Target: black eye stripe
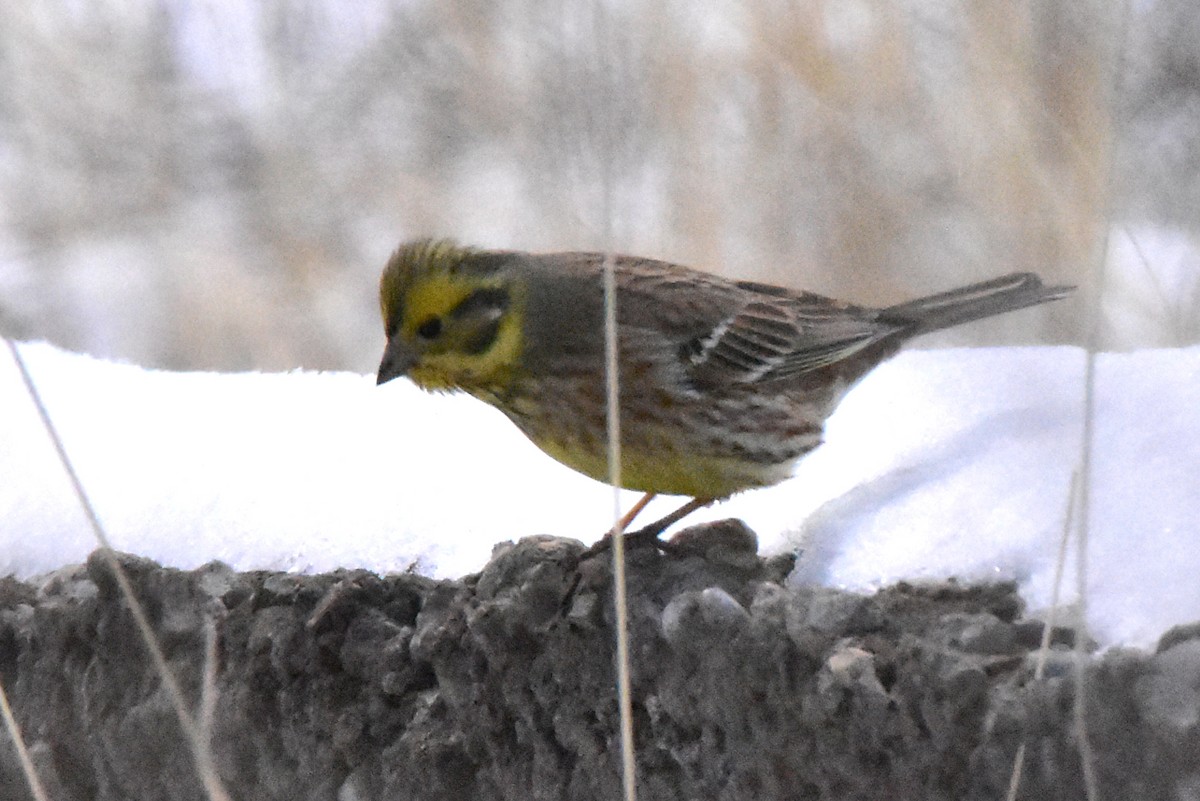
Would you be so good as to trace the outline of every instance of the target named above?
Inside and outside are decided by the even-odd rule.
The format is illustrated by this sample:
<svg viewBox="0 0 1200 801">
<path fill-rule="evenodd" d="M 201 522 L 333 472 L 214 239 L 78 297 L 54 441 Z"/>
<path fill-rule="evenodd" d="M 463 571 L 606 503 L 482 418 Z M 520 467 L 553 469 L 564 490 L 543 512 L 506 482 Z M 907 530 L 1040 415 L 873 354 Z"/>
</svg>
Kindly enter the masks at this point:
<svg viewBox="0 0 1200 801">
<path fill-rule="evenodd" d="M 470 339 L 463 346 L 463 351 L 469 355 L 478 356 L 489 350 L 497 340 L 500 328 L 500 319 L 490 320 L 483 328 L 474 333 Z"/>
<path fill-rule="evenodd" d="M 509 293 L 506 289 L 495 287 L 487 287 L 475 291 L 465 298 L 450 312 L 450 316 L 457 319 L 469 316 L 491 313 L 497 317 L 508 308 L 510 301 Z"/>
</svg>

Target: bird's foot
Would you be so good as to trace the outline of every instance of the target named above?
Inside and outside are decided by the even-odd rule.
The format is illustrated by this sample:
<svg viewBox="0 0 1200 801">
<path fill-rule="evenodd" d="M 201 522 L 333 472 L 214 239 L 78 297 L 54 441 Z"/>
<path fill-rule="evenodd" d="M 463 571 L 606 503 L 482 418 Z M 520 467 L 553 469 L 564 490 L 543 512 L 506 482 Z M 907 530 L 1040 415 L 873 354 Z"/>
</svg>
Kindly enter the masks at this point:
<svg viewBox="0 0 1200 801">
<path fill-rule="evenodd" d="M 659 538 L 664 528 L 656 523 L 638 530 L 624 533 L 620 535 L 625 549 L 630 550 L 637 548 L 654 547 L 665 553 L 671 553 L 675 548 L 668 542 L 664 541 Z M 580 554 L 580 559 L 587 559 L 609 551 L 613 546 L 613 535 L 610 530 L 599 540 Z"/>
</svg>

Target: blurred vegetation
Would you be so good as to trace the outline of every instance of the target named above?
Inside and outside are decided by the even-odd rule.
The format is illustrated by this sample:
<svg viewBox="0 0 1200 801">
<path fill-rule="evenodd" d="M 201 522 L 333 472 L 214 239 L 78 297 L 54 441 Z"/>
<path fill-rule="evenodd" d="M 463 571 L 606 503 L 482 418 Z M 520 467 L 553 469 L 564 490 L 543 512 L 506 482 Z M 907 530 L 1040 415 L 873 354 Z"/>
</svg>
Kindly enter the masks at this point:
<svg viewBox="0 0 1200 801">
<path fill-rule="evenodd" d="M 473 244 L 530 249 L 613 248 L 871 303 L 885 303 L 1018 269 L 1084 287 L 1078 300 L 949 333 L 937 342 L 1081 342 L 1108 239 L 1166 244 L 1126 248 L 1102 308 L 1116 319 L 1107 347 L 1184 344 L 1200 338 L 1200 7 L 1187 0 L 1136 3 L 967 2 L 831 0 L 695 3 L 365 0 L 271 0 L 254 4 L 99 0 L 0 6 L 0 332 L 156 366 L 217 369 L 310 367 L 372 370 L 382 342 L 374 301 L 377 272 L 398 240 L 443 234 Z"/>
</svg>

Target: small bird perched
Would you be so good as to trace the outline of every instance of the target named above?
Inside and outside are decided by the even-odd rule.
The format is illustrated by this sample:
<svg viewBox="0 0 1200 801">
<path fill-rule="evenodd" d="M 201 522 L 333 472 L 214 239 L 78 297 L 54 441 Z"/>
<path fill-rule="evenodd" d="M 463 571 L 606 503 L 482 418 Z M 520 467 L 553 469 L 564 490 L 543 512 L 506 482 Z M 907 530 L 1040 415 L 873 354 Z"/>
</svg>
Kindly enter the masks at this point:
<svg viewBox="0 0 1200 801">
<path fill-rule="evenodd" d="M 1045 287 L 1036 275 L 1022 272 L 881 309 L 852 305 L 817 295 L 754 282 L 729 280 L 663 261 L 617 255 L 612 257 L 616 291 L 622 487 L 647 493 L 620 524 L 623 529 L 656 493 L 691 496 L 693 500 L 635 535 L 655 540 L 664 529 L 696 509 L 743 490 L 772 485 L 788 478 L 797 459 L 820 445 L 824 422 L 850 387 L 913 336 L 1061 298 L 1073 287 Z M 594 479 L 608 481 L 603 272 L 606 254 L 581 252 L 539 254 L 475 249 L 446 241 L 421 240 L 402 245 L 390 259 L 381 277 L 380 300 L 387 342 L 377 376 L 379 385 L 404 374 L 427 391 L 464 391 L 498 408 L 549 456 Z"/>
</svg>

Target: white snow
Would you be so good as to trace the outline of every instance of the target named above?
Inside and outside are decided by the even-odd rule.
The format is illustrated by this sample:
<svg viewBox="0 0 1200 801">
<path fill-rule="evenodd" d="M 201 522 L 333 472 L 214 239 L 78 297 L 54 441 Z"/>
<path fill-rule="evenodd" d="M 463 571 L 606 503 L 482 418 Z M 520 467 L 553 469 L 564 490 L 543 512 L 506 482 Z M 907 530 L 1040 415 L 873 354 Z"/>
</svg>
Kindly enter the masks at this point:
<svg viewBox="0 0 1200 801">
<path fill-rule="evenodd" d="M 363 566 L 382 573 L 415 567 L 433 576 L 457 576 L 480 569 L 497 542 L 540 532 L 595 540 L 611 524 L 612 492 L 543 455 L 497 412 L 466 396 L 424 394 L 403 380 L 376 387 L 373 377 L 346 373 L 230 374 L 170 373 L 92 359 L 41 344 L 22 344 L 21 352 L 114 546 L 187 569 L 217 558 L 239 569 L 323 570 Z M 763 551 L 803 549 L 795 579 L 867 590 L 898 579 L 1014 577 L 1034 609 L 1047 604 L 1071 477 L 1080 460 L 1085 355 L 1075 347 L 909 351 L 884 364 L 852 391 L 828 424 L 826 443 L 801 463 L 794 479 L 770 489 L 746 493 L 693 518 L 742 517 L 758 532 Z M 1092 633 L 1103 643 L 1148 646 L 1172 624 L 1200 619 L 1200 351 L 1199 347 L 1099 355 L 1090 520 L 1089 599 Z M 6 348 L 0 362 L 0 573 L 27 577 L 84 559 L 96 544 Z M 666 513 L 679 499 L 658 499 L 645 515 Z"/>
</svg>

